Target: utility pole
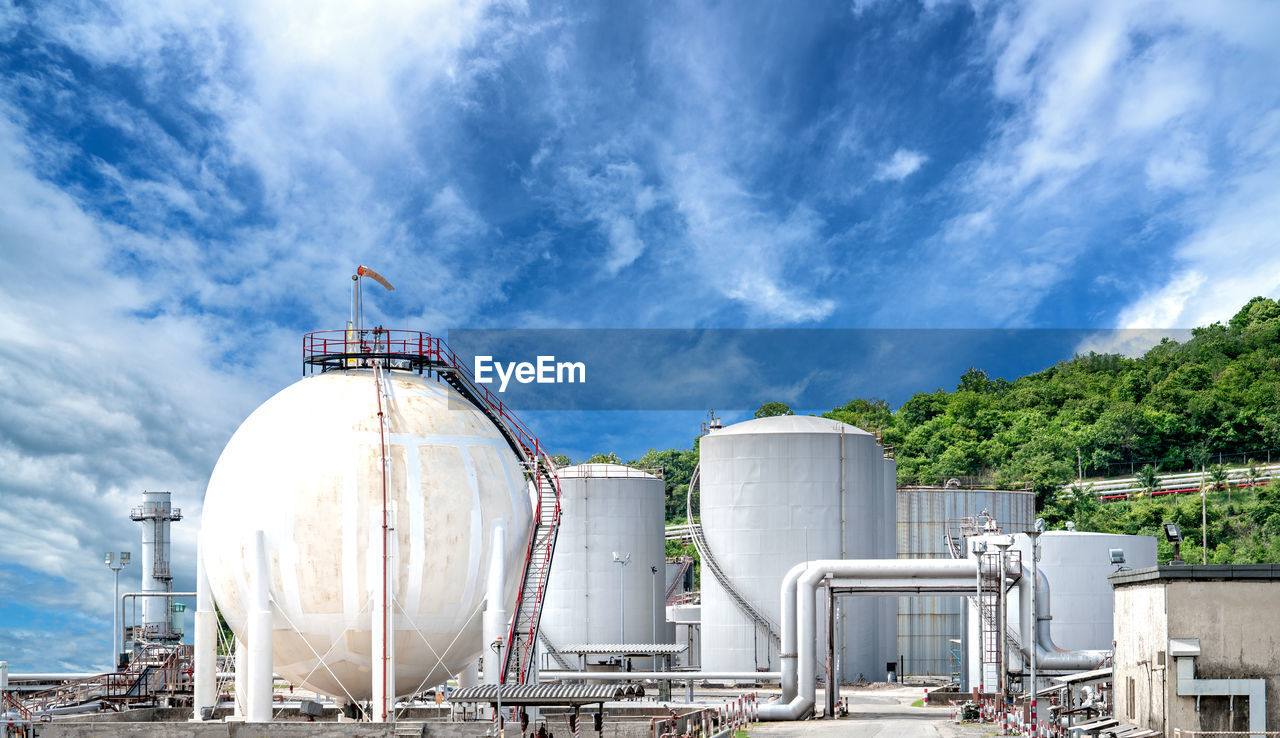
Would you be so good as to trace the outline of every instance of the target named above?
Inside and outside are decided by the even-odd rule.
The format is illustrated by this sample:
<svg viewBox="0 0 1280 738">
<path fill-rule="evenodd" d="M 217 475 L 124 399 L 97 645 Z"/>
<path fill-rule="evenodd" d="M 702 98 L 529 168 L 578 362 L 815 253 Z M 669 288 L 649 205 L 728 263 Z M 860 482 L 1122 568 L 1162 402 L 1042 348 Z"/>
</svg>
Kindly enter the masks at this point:
<svg viewBox="0 0 1280 738">
<path fill-rule="evenodd" d="M 1207 519 L 1206 490 L 1207 484 L 1204 465 L 1202 464 L 1201 496 L 1202 500 L 1202 563 L 1207 565 Z"/>
</svg>

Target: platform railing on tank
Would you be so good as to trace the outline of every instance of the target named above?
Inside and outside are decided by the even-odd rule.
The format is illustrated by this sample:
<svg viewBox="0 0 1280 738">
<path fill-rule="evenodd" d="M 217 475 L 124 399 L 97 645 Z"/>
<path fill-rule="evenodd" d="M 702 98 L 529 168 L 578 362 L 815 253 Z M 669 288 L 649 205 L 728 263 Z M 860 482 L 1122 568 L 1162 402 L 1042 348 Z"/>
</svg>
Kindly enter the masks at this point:
<svg viewBox="0 0 1280 738">
<path fill-rule="evenodd" d="M 489 411 L 499 416 L 522 447 L 524 461 L 536 459 L 541 447 L 535 436 L 501 399 L 484 384 L 476 381 L 472 370 L 442 339 L 423 332 L 375 328 L 320 331 L 305 334 L 303 342 L 304 372 L 324 371 L 372 367 L 374 362 L 382 362 L 384 368 L 415 371 L 446 370 L 458 373 Z"/>
</svg>

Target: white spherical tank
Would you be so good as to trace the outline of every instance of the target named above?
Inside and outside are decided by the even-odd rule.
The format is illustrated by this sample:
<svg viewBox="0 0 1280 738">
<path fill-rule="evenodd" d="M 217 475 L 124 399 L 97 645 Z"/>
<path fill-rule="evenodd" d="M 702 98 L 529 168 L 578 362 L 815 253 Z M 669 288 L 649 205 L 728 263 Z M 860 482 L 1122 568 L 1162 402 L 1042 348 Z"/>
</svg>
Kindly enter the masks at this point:
<svg viewBox="0 0 1280 738">
<path fill-rule="evenodd" d="M 227 444 L 210 478 L 202 519 L 203 560 L 215 602 L 238 637 L 246 640 L 246 611 L 252 599 L 250 544 L 254 531 L 263 530 L 270 574 L 274 669 L 282 677 L 325 695 L 366 701 L 371 695 L 373 601 L 382 563 L 383 456 L 377 387 L 373 370 L 353 369 L 326 373 L 301 380 L 272 397 L 250 415 Z M 397 696 L 443 682 L 482 654 L 481 616 L 495 528 L 506 528 L 506 609 L 513 606 L 532 520 L 530 488 L 518 459 L 494 425 L 477 409 L 446 385 L 407 371 L 384 372 L 387 474 L 385 495 L 390 510 L 394 648 Z"/>
<path fill-rule="evenodd" d="M 788 569 L 804 560 L 895 557 L 895 512 L 891 466 L 872 434 L 835 420 L 806 416 L 779 416 L 746 421 L 709 434 L 700 440 L 700 514 L 704 538 L 721 568 L 748 601 L 778 625 L 780 612 L 779 587 Z M 779 668 L 777 649 L 720 585 L 704 561 L 702 573 L 702 668 L 709 671 L 748 671 Z M 843 626 L 837 628 L 837 657 L 843 679 L 882 679 L 886 662 L 894 659 L 896 601 L 864 597 L 843 598 Z"/>
<path fill-rule="evenodd" d="M 548 582 L 541 628 L 554 645 L 669 642 L 665 625 L 665 483 L 659 477 L 634 468 L 616 464 L 592 463 L 560 468 L 562 514 L 554 565 Z M 615 562 L 614 553 L 630 557 L 626 566 Z"/>
</svg>

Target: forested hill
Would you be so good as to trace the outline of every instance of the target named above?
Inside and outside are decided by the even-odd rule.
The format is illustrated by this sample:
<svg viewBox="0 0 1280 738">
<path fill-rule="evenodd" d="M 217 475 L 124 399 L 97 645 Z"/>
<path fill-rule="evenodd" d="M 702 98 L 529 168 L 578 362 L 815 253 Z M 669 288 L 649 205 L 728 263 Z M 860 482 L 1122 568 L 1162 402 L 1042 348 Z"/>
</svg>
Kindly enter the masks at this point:
<svg viewBox="0 0 1280 738">
<path fill-rule="evenodd" d="M 1042 497 L 1077 476 L 1079 463 L 1086 476 L 1120 474 L 1149 463 L 1162 471 L 1180 470 L 1217 460 L 1219 454 L 1235 454 L 1234 460 L 1265 459 L 1268 448 L 1280 460 L 1280 303 L 1260 296 L 1248 302 L 1229 322 L 1197 328 L 1185 343 L 1166 339 L 1139 358 L 1089 353 L 1012 381 L 993 379 L 979 367 L 966 371 L 953 391 L 918 392 L 895 410 L 880 399 L 856 399 L 823 415 L 880 433 L 885 444 L 894 447 L 900 478 L 975 475 L 1003 481 L 1030 480 Z M 631 465 L 665 467 L 668 481 L 668 519 L 680 519 L 684 513 L 684 489 L 696 460 L 696 443 L 693 449 L 652 450 Z M 756 415 L 789 411 L 777 403 L 766 403 Z M 617 460 L 613 454 L 602 454 L 590 460 Z"/>
</svg>

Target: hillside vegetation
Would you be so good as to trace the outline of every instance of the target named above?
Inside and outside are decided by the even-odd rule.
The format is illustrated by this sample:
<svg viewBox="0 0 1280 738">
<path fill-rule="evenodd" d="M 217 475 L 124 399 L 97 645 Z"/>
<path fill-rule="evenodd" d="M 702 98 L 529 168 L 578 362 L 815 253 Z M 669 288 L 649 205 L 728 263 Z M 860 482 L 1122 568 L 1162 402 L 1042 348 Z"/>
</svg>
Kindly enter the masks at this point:
<svg viewBox="0 0 1280 738">
<path fill-rule="evenodd" d="M 1280 462 L 1280 303 L 1260 296 L 1246 303 L 1227 323 L 1195 328 L 1186 343 L 1165 339 L 1138 358 L 1090 352 L 1012 381 L 991 377 L 979 367 L 964 372 L 955 389 L 917 393 L 896 409 L 877 398 L 858 398 L 823 415 L 881 434 L 884 444 L 894 447 L 900 480 L 938 481 L 961 475 L 984 477 L 1001 484 L 1030 483 L 1050 525 L 1073 520 L 1081 530 L 1156 534 L 1162 521 L 1179 522 L 1186 535 L 1182 558 L 1199 560 L 1200 499 L 1149 499 L 1103 504 L 1090 496 L 1061 493 L 1062 486 L 1078 476 L 1113 476 L 1138 471 L 1145 466 L 1163 472 L 1196 469 L 1220 460 Z M 1216 490 L 1209 496 L 1209 561 L 1280 561 L 1280 484 L 1274 483 L 1235 493 L 1229 504 L 1226 490 Z M 687 484 L 697 460 L 697 443 L 690 449 L 653 450 L 627 464 L 642 467 L 663 466 L 667 482 L 668 521 L 684 520 Z M 756 417 L 791 412 L 783 403 L 767 402 Z M 611 453 L 594 456 L 587 461 L 620 461 Z M 1169 546 L 1162 542 L 1162 560 L 1169 558 Z"/>
</svg>

